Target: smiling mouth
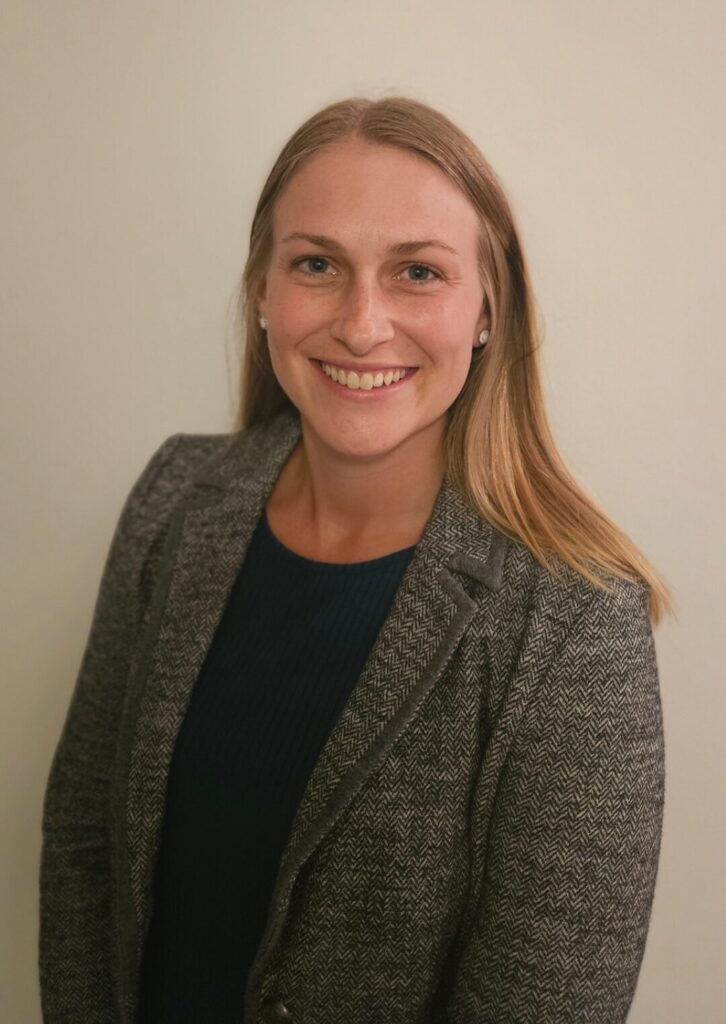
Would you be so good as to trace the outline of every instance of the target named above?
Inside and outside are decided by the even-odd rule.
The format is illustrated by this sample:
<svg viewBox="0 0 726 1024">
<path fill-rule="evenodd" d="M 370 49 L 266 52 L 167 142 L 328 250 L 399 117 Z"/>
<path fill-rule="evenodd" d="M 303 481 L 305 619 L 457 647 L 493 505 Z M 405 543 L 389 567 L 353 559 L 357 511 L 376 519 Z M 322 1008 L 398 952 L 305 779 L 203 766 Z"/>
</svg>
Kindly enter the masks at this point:
<svg viewBox="0 0 726 1024">
<path fill-rule="evenodd" d="M 356 396 L 361 395 L 371 395 L 400 390 L 416 373 L 419 367 L 401 367 L 400 370 L 405 371 L 397 380 L 390 379 L 387 384 L 382 381 L 377 385 L 360 387 L 360 382 L 363 378 L 369 376 L 374 380 L 379 376 L 384 378 L 390 375 L 395 371 L 388 370 L 384 374 L 383 370 L 375 371 L 343 371 L 347 374 L 355 372 L 358 377 L 359 387 L 350 387 L 347 382 L 343 383 L 335 379 L 331 373 L 325 373 L 322 360 L 311 358 L 311 362 L 316 365 L 329 384 L 342 392 Z M 395 372 L 399 372 L 398 367 Z M 326 364 L 330 366 L 335 364 Z"/>
<path fill-rule="evenodd" d="M 404 369 L 409 372 L 419 368 L 416 366 L 405 366 L 401 364 L 385 366 L 381 366 L 373 368 L 361 367 L 348 367 L 337 364 L 331 361 L 318 359 L 313 356 L 311 361 L 315 362 L 322 367 L 326 364 L 339 370 L 343 369 L 346 373 L 353 372 L 357 373 L 359 377 L 366 373 L 370 373 L 374 376 L 378 373 L 382 373 L 393 372 Z"/>
</svg>

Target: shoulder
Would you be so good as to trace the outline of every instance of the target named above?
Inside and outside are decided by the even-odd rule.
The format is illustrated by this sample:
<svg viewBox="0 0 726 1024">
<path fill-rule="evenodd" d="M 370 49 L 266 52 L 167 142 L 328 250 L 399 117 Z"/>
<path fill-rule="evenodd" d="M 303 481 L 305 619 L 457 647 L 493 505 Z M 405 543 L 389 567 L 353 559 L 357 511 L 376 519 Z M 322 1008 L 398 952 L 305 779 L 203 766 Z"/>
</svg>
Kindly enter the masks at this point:
<svg viewBox="0 0 726 1024">
<path fill-rule="evenodd" d="M 294 415 L 285 409 L 279 414 L 235 432 L 195 434 L 180 432 L 172 435 L 162 442 L 146 461 L 125 502 L 123 517 L 153 531 L 160 521 L 168 522 L 173 512 L 197 485 L 226 486 L 230 479 L 242 478 L 254 471 L 290 437 L 290 430 L 294 428 Z"/>
<path fill-rule="evenodd" d="M 148 457 L 124 502 L 113 538 L 106 573 L 111 574 L 117 571 L 129 580 L 136 579 L 145 595 L 154 574 L 176 512 L 192 488 L 198 476 L 224 456 L 240 434 L 198 434 L 176 433 L 166 438 Z"/>
<path fill-rule="evenodd" d="M 591 738 L 590 728 L 600 735 L 622 736 L 638 727 L 655 735 L 659 728 L 660 702 L 656 651 L 649 613 L 648 588 L 644 582 L 602 573 L 607 590 L 595 584 L 560 559 L 552 559 L 556 573 L 550 572 L 522 542 L 512 540 L 508 546 L 502 581 L 497 597 L 503 606 L 487 640 L 492 656 L 492 676 L 497 686 L 491 698 L 491 712 L 509 745 L 516 733 L 520 751 L 552 734 L 552 742 L 576 744 L 578 735 Z"/>
<path fill-rule="evenodd" d="M 614 607 L 639 604 L 647 597 L 648 587 L 642 579 L 626 578 L 598 567 L 592 569 L 592 574 L 605 584 L 605 589 L 577 570 L 556 553 L 547 552 L 548 567 L 542 564 L 538 557 L 521 539 L 507 536 L 504 576 L 504 586 L 517 591 L 532 611 L 538 610 L 552 618 L 568 619 L 578 614 L 591 604 Z"/>
<path fill-rule="evenodd" d="M 216 434 L 199 434 L 177 433 L 167 438 L 153 453 L 146 463 L 135 489 L 145 492 L 153 490 L 157 497 L 168 499 L 193 481 L 200 472 L 221 460 L 239 438 L 239 434 L 224 433 Z M 139 489 L 139 482 L 144 485 Z"/>
<path fill-rule="evenodd" d="M 555 554 L 548 552 L 549 568 L 520 540 L 508 536 L 502 574 L 502 582 L 497 598 L 515 632 L 514 644 L 521 657 L 529 657 L 542 667 L 558 654 L 565 644 L 579 646 L 583 651 L 612 650 L 621 645 L 649 646 L 652 641 L 649 611 L 649 592 L 644 580 L 627 578 L 593 568 L 592 573 L 604 586 L 586 577 Z"/>
<path fill-rule="evenodd" d="M 153 495 L 155 500 L 168 503 L 186 492 L 189 487 L 197 483 L 215 482 L 224 484 L 230 477 L 244 476 L 246 472 L 257 467 L 286 443 L 296 428 L 294 411 L 285 409 L 276 415 L 234 432 L 201 434 L 177 433 L 168 437 L 150 457 L 134 490 L 144 496 Z"/>
<path fill-rule="evenodd" d="M 197 481 L 213 474 L 215 466 L 226 459 L 228 453 L 238 448 L 246 430 L 235 433 L 200 434 L 178 433 L 169 436 L 148 456 L 125 499 L 117 527 L 117 540 L 128 550 L 132 545 L 144 549 L 155 537 L 157 541 L 166 533 L 176 511 L 193 489 Z"/>
<path fill-rule="evenodd" d="M 159 445 L 147 459 L 125 502 L 123 516 L 127 519 L 137 519 L 142 516 L 147 516 L 156 508 L 170 509 L 193 482 L 197 474 L 208 464 L 216 461 L 229 447 L 235 434 L 195 434 L 177 433 L 170 436 Z"/>
</svg>

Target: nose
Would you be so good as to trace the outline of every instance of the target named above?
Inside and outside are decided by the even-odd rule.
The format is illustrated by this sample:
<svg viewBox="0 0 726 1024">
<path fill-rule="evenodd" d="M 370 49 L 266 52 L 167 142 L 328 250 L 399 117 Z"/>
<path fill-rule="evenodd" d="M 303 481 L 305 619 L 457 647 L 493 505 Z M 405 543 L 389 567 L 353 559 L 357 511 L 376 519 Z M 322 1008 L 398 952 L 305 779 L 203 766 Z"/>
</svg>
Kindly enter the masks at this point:
<svg viewBox="0 0 726 1024">
<path fill-rule="evenodd" d="M 377 280 L 372 275 L 353 279 L 340 299 L 340 304 L 333 319 L 332 328 L 333 336 L 342 341 L 353 351 L 363 354 L 372 346 L 380 342 L 390 340 L 395 334 L 386 298 Z"/>
</svg>

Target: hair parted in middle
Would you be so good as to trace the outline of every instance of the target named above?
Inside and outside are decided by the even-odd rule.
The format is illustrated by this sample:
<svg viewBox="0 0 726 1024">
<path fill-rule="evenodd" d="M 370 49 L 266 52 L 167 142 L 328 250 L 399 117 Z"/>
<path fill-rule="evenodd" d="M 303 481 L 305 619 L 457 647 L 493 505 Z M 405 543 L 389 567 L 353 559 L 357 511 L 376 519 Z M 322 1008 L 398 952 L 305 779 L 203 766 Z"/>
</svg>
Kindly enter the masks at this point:
<svg viewBox="0 0 726 1024">
<path fill-rule="evenodd" d="M 609 590 L 608 576 L 644 582 L 649 589 L 650 615 L 655 624 L 671 607 L 668 587 L 632 541 L 575 479 L 559 453 L 547 418 L 539 352 L 542 334 L 537 318 L 530 275 L 512 210 L 494 170 L 470 137 L 443 113 L 424 103 L 402 95 L 375 99 L 353 97 L 330 104 L 307 119 L 284 144 L 262 188 L 252 221 L 249 249 L 238 300 L 244 347 L 237 429 L 244 429 L 293 405 L 274 374 L 264 330 L 259 324 L 257 304 L 273 251 L 273 207 L 284 188 L 306 161 L 326 147 L 350 139 L 403 149 L 430 161 L 467 197 L 479 218 L 478 272 L 491 322 L 488 345 L 474 348 L 465 385 L 449 409 L 443 441 L 447 479 L 481 515 L 505 533 L 529 547 L 540 563 L 556 576 L 563 562 L 600 588 Z"/>
</svg>

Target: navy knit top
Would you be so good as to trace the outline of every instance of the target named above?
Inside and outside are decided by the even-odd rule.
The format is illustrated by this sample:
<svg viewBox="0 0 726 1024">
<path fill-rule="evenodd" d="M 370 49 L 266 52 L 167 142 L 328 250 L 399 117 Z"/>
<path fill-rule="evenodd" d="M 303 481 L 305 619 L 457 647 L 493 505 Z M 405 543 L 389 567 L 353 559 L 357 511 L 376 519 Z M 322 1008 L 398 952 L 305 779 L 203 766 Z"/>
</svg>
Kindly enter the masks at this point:
<svg viewBox="0 0 726 1024">
<path fill-rule="evenodd" d="M 297 809 L 313 767 L 360 674 L 385 619 L 415 546 L 369 561 L 346 564 L 312 561 L 290 550 L 273 534 L 263 511 L 192 695 L 174 748 L 168 782 L 164 823 L 154 882 L 154 910 L 141 964 L 139 1024 L 240 1024 L 247 977 L 263 933 L 278 866 Z"/>
</svg>

